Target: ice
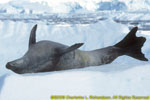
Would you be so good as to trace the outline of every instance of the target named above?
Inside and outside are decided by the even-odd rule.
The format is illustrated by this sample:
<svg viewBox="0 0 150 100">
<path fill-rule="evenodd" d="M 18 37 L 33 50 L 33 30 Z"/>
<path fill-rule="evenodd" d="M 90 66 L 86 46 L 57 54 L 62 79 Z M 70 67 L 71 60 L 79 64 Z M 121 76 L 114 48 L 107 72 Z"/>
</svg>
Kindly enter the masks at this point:
<svg viewBox="0 0 150 100">
<path fill-rule="evenodd" d="M 109 2 L 102 2 L 98 3 L 99 7 L 98 10 L 102 11 L 100 10 L 104 11 L 102 10 L 116 10 L 114 11 L 123 10 L 121 11 L 127 10 L 127 7 L 125 3 L 117 1 L 112 1 L 114 2 L 111 1 Z"/>
<path fill-rule="evenodd" d="M 150 11 L 150 1 L 148 0 L 54 0 L 20 0 L 18 3 L 18 0 L 8 0 L 4 2 L 2 1 L 0 1 L 2 3 L 0 6 L 0 13 L 14 13 L 21 14 L 19 13 L 30 14 L 35 14 L 52 13 L 76 13 L 87 12 L 104 11 L 139 11 L 143 12 L 144 11 Z"/>
</svg>

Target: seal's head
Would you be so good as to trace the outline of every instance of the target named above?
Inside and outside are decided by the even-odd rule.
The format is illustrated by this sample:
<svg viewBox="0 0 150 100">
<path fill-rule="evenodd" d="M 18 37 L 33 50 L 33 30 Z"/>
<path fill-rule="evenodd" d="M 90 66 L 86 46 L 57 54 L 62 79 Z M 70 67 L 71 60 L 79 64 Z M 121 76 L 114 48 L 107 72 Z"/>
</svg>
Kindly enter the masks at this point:
<svg viewBox="0 0 150 100">
<path fill-rule="evenodd" d="M 20 69 L 21 71 L 21 67 L 19 66 L 25 65 L 24 62 L 24 60 L 23 59 L 19 59 L 11 62 L 9 62 L 6 64 L 6 68 L 10 69 L 15 72 L 17 73 L 21 73 Z"/>
<path fill-rule="evenodd" d="M 25 54 L 24 56 L 16 60 L 9 62 L 6 64 L 6 68 L 10 69 L 15 72 L 21 74 L 25 73 L 42 72 L 48 71 L 52 70 L 53 66 L 54 68 L 55 66 L 58 62 L 61 56 L 62 55 L 56 55 L 59 54 L 57 50 L 56 52 L 52 47 L 51 48 L 47 41 L 42 41 L 40 42 L 35 45 L 34 45 L 31 47 L 29 49 Z M 47 47 L 46 45 L 47 43 Z"/>
<path fill-rule="evenodd" d="M 69 47 L 55 42 L 47 41 L 40 41 L 36 43 L 36 33 L 37 25 L 35 25 L 32 30 L 30 35 L 29 44 L 29 48 L 28 50 L 22 58 L 9 62 L 6 64 L 6 68 L 10 69 L 15 72 L 20 74 L 27 73 L 43 72 L 52 71 L 50 70 L 55 70 L 55 67 L 59 61 L 60 57 L 67 53 L 77 49 L 78 48 L 84 44 L 82 43 L 75 44 Z"/>
</svg>

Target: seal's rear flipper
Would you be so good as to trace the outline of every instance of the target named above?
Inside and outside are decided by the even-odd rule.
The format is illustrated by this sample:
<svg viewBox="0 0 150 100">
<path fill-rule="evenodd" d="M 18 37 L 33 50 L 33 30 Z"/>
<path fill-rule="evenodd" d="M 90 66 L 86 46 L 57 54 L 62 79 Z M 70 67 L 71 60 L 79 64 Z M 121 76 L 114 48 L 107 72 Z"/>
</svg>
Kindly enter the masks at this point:
<svg viewBox="0 0 150 100">
<path fill-rule="evenodd" d="M 146 40 L 144 37 L 136 37 L 136 33 L 138 29 L 138 27 L 134 27 L 127 35 L 124 39 L 115 45 L 113 46 L 117 47 L 122 48 L 126 55 L 130 56 L 137 59 L 145 61 L 148 61 L 147 57 L 146 59 L 145 57 L 143 53 L 142 54 L 141 49 L 143 45 Z"/>
</svg>

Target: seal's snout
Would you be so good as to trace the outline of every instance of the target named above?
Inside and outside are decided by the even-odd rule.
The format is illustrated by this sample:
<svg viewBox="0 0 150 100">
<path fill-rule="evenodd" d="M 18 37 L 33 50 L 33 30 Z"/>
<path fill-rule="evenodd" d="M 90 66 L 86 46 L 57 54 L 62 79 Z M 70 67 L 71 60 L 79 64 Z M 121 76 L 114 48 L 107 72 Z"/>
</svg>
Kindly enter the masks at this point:
<svg viewBox="0 0 150 100">
<path fill-rule="evenodd" d="M 6 65 L 6 68 L 9 69 L 13 66 L 8 62 Z"/>
<path fill-rule="evenodd" d="M 9 61 L 6 65 L 6 68 L 11 69 L 15 67 L 15 64 L 10 62 Z"/>
<path fill-rule="evenodd" d="M 15 73 L 22 74 L 21 70 L 15 66 L 17 65 L 16 62 L 9 62 L 6 64 L 6 68 L 11 70 L 15 72 Z"/>
</svg>

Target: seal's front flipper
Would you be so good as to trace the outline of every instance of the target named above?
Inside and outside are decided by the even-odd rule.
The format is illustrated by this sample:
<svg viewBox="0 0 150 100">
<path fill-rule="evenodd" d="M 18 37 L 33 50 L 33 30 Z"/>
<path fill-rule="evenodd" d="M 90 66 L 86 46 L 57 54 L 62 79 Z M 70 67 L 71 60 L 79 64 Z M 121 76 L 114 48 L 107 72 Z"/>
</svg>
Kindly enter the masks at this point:
<svg viewBox="0 0 150 100">
<path fill-rule="evenodd" d="M 75 50 L 82 46 L 84 43 L 79 43 L 75 44 L 69 47 L 64 50 L 63 50 L 62 54 L 65 54 Z"/>
<path fill-rule="evenodd" d="M 134 58 L 145 61 L 149 61 L 148 60 L 147 57 L 146 59 L 144 55 L 141 51 L 141 49 L 143 45 L 146 40 L 144 37 L 136 37 L 136 33 L 138 29 L 138 27 L 134 27 L 127 35 L 124 39 L 115 45 L 113 46 L 121 48 L 124 52 L 125 54 Z"/>
<path fill-rule="evenodd" d="M 29 47 L 32 47 L 30 46 L 36 43 L 36 36 L 37 24 L 35 25 L 34 26 L 31 31 L 29 41 Z"/>
</svg>

